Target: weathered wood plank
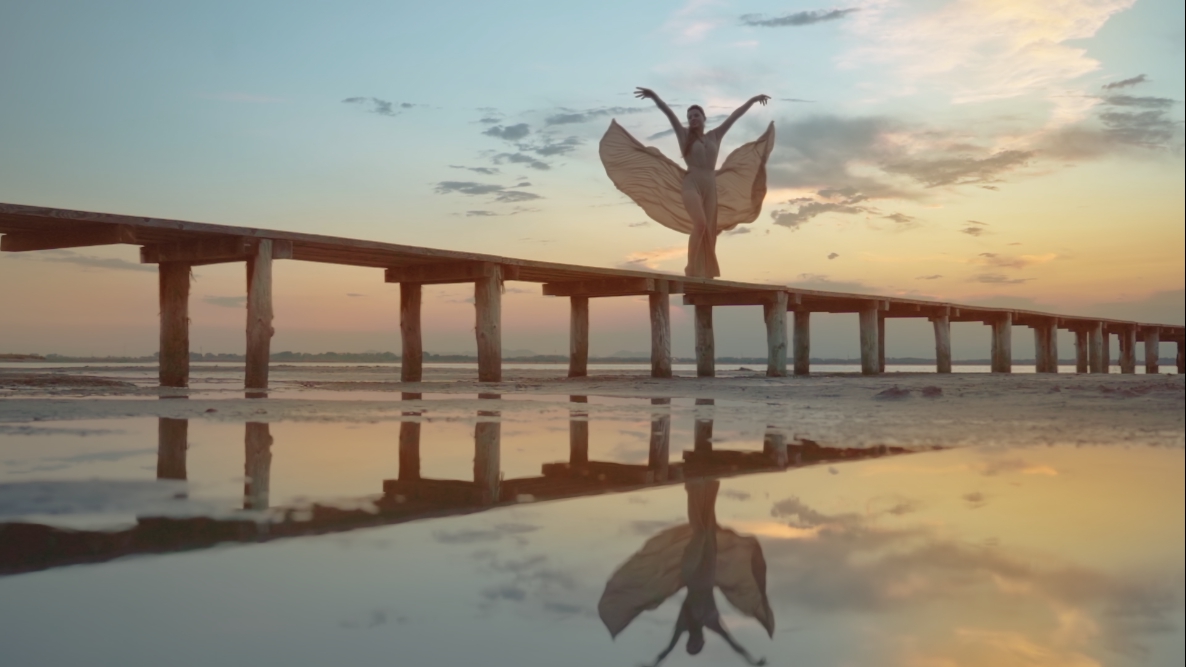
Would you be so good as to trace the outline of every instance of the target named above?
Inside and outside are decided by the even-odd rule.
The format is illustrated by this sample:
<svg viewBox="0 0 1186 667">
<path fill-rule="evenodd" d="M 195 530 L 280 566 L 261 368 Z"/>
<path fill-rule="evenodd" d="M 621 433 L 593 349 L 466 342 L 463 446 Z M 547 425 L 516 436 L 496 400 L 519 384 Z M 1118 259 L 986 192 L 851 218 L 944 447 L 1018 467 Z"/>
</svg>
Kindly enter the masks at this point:
<svg viewBox="0 0 1186 667">
<path fill-rule="evenodd" d="M 501 306 L 502 284 L 500 266 L 493 264 L 491 274 L 475 280 L 476 335 L 477 343 L 479 382 L 501 382 L 501 356 L 502 352 L 501 337 Z"/>
<path fill-rule="evenodd" d="M 685 294 L 683 298 L 684 305 L 705 306 L 711 307 L 720 306 L 746 306 L 767 305 L 773 303 L 781 297 L 781 303 L 786 303 L 787 292 L 772 290 L 759 291 L 716 293 L 705 293 Z"/>
<path fill-rule="evenodd" d="M 250 390 L 264 390 L 268 389 L 270 354 L 270 342 L 274 332 L 273 325 L 272 274 L 272 249 L 270 240 L 263 239 L 259 241 L 256 255 L 247 261 L 247 317 L 245 387 Z"/>
<path fill-rule="evenodd" d="M 468 283 L 496 276 L 501 280 L 518 280 L 518 267 L 490 262 L 472 262 L 461 261 L 430 264 L 420 264 L 387 268 L 385 272 L 385 283 L 417 283 L 426 285 Z"/>
<path fill-rule="evenodd" d="M 787 294 L 783 292 L 776 292 L 774 300 L 763 305 L 763 311 L 767 337 L 768 359 L 766 373 L 767 377 L 785 377 L 787 373 L 787 333 L 786 329 L 787 307 Z"/>
<path fill-rule="evenodd" d="M 948 374 L 952 372 L 951 335 L 951 324 L 949 315 L 945 314 L 931 318 L 935 338 L 936 360 L 936 373 Z"/>
<path fill-rule="evenodd" d="M 992 340 L 991 369 L 993 373 L 1002 373 L 1006 374 L 1012 372 L 1012 313 L 1002 313 L 992 324 Z"/>
<path fill-rule="evenodd" d="M 1156 374 L 1160 372 L 1159 362 L 1160 352 L 1160 329 L 1156 327 L 1147 327 L 1144 331 L 1144 343 L 1146 374 Z"/>
<path fill-rule="evenodd" d="M 156 473 L 156 479 L 187 480 L 188 419 L 158 418 L 158 453 Z"/>
<path fill-rule="evenodd" d="M 183 263 L 167 263 L 158 266 L 160 331 L 159 346 L 159 382 L 161 387 L 188 387 L 190 360 L 188 303 L 190 292 L 190 265 Z"/>
<path fill-rule="evenodd" d="M 651 330 L 651 375 L 655 378 L 672 378 L 670 312 L 670 304 L 669 295 L 665 293 L 652 293 L 648 295 Z"/>
<path fill-rule="evenodd" d="M 29 232 L 7 233 L 0 237 L 0 252 L 21 252 L 118 244 L 137 244 L 137 237 L 135 229 L 128 225 L 110 225 L 81 230 L 64 232 Z"/>
<path fill-rule="evenodd" d="M 682 289 L 682 282 L 651 278 L 606 278 L 608 279 L 564 282 L 551 282 L 542 284 L 542 291 L 545 296 L 592 297 L 633 296 L 654 293 L 679 293 Z"/>
<path fill-rule="evenodd" d="M 291 241 L 281 241 L 248 237 L 200 237 L 187 241 L 142 246 L 140 250 L 140 262 L 144 264 L 156 264 L 170 262 L 184 262 L 194 265 L 202 265 L 246 261 L 258 254 L 258 246 L 262 240 L 270 240 L 272 251 L 272 259 L 291 259 L 293 255 L 293 246 Z"/>
<path fill-rule="evenodd" d="M 422 285 L 418 283 L 400 283 L 400 322 L 402 351 L 401 356 L 401 382 L 418 382 L 422 381 L 423 365 L 423 349 L 421 319 L 422 309 Z"/>
<path fill-rule="evenodd" d="M 715 377 L 715 343 L 713 325 L 713 305 L 695 305 L 694 310 L 694 325 L 695 351 L 698 377 Z"/>
<path fill-rule="evenodd" d="M 581 296 L 572 296 L 570 300 L 570 354 L 568 378 L 586 377 L 588 373 L 589 341 L 590 320 L 589 315 L 589 297 Z"/>
<path fill-rule="evenodd" d="M 868 302 L 865 308 L 859 312 L 860 338 L 860 345 L 862 372 L 865 375 L 875 375 L 879 373 L 880 365 L 878 357 L 879 345 L 878 335 L 879 331 L 878 320 L 879 302 Z"/>
<path fill-rule="evenodd" d="M 811 312 L 796 310 L 793 315 L 793 346 L 794 374 L 800 376 L 810 375 L 810 363 L 811 345 L 810 326 Z"/>
</svg>

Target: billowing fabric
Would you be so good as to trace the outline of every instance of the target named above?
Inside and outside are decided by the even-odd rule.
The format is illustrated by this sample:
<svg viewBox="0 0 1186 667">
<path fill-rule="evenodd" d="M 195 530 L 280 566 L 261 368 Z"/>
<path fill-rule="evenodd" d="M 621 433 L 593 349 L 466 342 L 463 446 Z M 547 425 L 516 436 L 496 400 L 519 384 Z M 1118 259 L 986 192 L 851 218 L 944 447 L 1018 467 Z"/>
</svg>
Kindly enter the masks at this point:
<svg viewBox="0 0 1186 667">
<path fill-rule="evenodd" d="M 645 146 L 613 120 L 601 141 L 599 153 L 607 174 L 616 187 L 630 197 L 655 221 L 671 229 L 687 234 L 692 234 L 693 224 L 685 206 L 682 191 L 687 171 L 653 147 Z M 773 123 L 757 140 L 741 146 L 728 155 L 720 169 L 716 170 L 717 203 L 716 232 L 726 231 L 740 224 L 753 222 L 759 216 L 766 191 L 766 163 L 774 144 L 775 133 Z"/>
<path fill-rule="evenodd" d="M 692 589 L 707 585 L 709 594 L 714 586 L 719 588 L 731 605 L 740 612 L 759 621 L 772 637 L 775 619 L 766 593 L 766 566 L 760 545 L 755 537 L 742 535 L 716 525 L 714 508 L 719 481 L 697 481 L 687 483 L 689 523 L 664 530 L 647 541 L 642 548 L 615 571 L 607 583 L 598 606 L 599 615 L 612 636 L 616 637 L 643 611 L 654 609 L 682 588 L 688 587 L 690 596 Z M 714 553 L 716 558 L 706 571 L 700 557 Z M 706 581 L 688 581 L 706 577 Z"/>
</svg>

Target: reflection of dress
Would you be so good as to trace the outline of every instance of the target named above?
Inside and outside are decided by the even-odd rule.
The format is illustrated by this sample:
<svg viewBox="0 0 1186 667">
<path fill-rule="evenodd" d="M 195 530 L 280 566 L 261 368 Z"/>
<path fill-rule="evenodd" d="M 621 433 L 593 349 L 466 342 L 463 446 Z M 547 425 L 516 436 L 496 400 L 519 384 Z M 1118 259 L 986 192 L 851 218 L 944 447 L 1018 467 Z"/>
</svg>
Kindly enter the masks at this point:
<svg viewBox="0 0 1186 667">
<path fill-rule="evenodd" d="M 688 177 L 688 171 L 663 155 L 657 148 L 645 146 L 613 120 L 600 143 L 600 156 L 608 175 L 617 188 L 632 198 L 652 219 L 669 228 L 687 234 L 699 231 L 703 238 L 691 239 L 687 274 L 708 277 L 719 276 L 715 253 L 715 236 L 740 224 L 752 222 L 759 216 L 766 191 L 766 162 L 775 142 L 773 122 L 757 140 L 743 145 L 731 152 L 710 183 Z M 691 151 L 706 151 L 714 165 L 720 138 L 717 129 L 704 134 Z M 707 217 L 707 224 L 698 230 L 685 202 L 685 196 L 699 200 Z"/>
<path fill-rule="evenodd" d="M 744 536 L 716 525 L 714 508 L 719 482 L 706 482 L 691 482 L 687 485 L 689 523 L 664 530 L 647 541 L 641 550 L 620 566 L 607 583 L 598 607 L 599 615 L 609 631 L 615 637 L 643 611 L 656 609 L 662 602 L 686 586 L 689 598 L 685 603 L 699 617 L 712 605 L 711 613 L 716 612 L 711 597 L 713 587 L 719 588 L 731 605 L 743 614 L 759 621 L 772 637 L 774 618 L 766 593 L 766 566 L 760 544 L 754 536 Z"/>
</svg>

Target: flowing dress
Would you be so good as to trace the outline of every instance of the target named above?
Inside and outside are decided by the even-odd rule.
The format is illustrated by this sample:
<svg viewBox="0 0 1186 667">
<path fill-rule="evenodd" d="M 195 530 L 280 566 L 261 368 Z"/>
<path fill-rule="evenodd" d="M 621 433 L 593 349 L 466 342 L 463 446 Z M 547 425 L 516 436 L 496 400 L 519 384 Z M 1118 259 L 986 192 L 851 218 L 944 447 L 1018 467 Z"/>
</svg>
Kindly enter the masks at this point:
<svg viewBox="0 0 1186 667">
<path fill-rule="evenodd" d="M 721 168 L 713 172 L 721 139 L 719 128 L 709 132 L 694 143 L 687 157 L 689 165 L 707 165 L 709 169 L 697 169 L 691 173 L 665 156 L 656 148 L 643 145 L 613 120 L 601 141 L 599 153 L 607 174 L 616 187 L 631 198 L 655 221 L 671 229 L 690 235 L 688 265 L 684 272 L 689 276 L 718 277 L 720 273 L 715 253 L 716 236 L 741 224 L 753 222 L 759 216 L 766 191 L 766 163 L 774 144 L 773 122 L 757 140 L 744 144 L 729 154 Z"/>
</svg>

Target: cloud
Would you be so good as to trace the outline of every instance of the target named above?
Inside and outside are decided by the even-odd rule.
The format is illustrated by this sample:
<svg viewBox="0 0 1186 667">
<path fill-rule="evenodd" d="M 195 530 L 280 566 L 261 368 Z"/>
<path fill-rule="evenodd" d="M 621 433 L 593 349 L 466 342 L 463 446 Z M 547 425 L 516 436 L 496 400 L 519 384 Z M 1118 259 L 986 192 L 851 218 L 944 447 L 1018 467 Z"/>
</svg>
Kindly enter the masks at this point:
<svg viewBox="0 0 1186 667">
<path fill-rule="evenodd" d="M 470 210 L 465 213 L 466 217 L 494 217 L 502 214 L 487 210 Z"/>
<path fill-rule="evenodd" d="M 203 302 L 216 306 L 232 308 L 244 308 L 246 304 L 246 296 L 221 296 L 210 295 L 202 297 Z"/>
<path fill-rule="evenodd" d="M 505 537 L 509 537 L 523 540 L 521 536 L 538 530 L 538 526 L 510 523 L 496 525 L 488 529 L 462 529 L 454 531 L 437 531 L 432 534 L 437 542 L 445 544 L 470 544 L 474 543 L 498 541 Z"/>
<path fill-rule="evenodd" d="M 660 264 L 667 261 L 685 256 L 686 246 L 674 246 L 661 249 L 631 253 L 622 264 L 624 268 L 657 270 Z"/>
<path fill-rule="evenodd" d="M 471 196 L 494 195 L 494 201 L 501 203 L 514 203 L 542 199 L 540 195 L 519 190 L 512 190 L 500 185 L 463 181 L 441 181 L 433 189 L 439 194 L 462 194 Z"/>
<path fill-rule="evenodd" d="M 988 232 L 985 228 L 989 224 L 972 220 L 968 220 L 968 225 L 960 229 L 960 233 L 966 234 L 974 237 L 978 237 Z"/>
<path fill-rule="evenodd" d="M 1103 98 L 1104 103 L 1115 106 L 1119 106 L 1136 107 L 1148 109 L 1168 109 L 1174 106 L 1178 103 L 1175 99 L 1147 96 L 1111 95 Z"/>
<path fill-rule="evenodd" d="M 560 140 L 554 140 L 550 137 L 544 137 L 541 143 L 533 144 L 518 144 L 519 150 L 533 152 L 539 155 L 548 157 L 568 154 L 583 144 L 577 136 L 570 136 Z"/>
<path fill-rule="evenodd" d="M 751 233 L 751 229 L 747 227 L 739 226 L 734 228 L 723 233 L 723 234 L 727 236 L 748 234 Z"/>
<path fill-rule="evenodd" d="M 1140 75 L 1107 84 L 1100 87 L 1104 90 L 1115 90 L 1138 85 L 1147 82 L 1148 80 L 1145 74 L 1140 74 Z"/>
<path fill-rule="evenodd" d="M 1002 274 L 990 273 L 976 275 L 969 279 L 969 282 L 973 282 L 986 284 L 1003 285 L 1009 285 L 1022 284 L 1034 279 L 1029 278 L 1010 278 Z"/>
<path fill-rule="evenodd" d="M 921 226 L 916 217 L 903 214 L 899 212 L 884 215 L 883 218 L 893 221 L 897 225 L 896 230 L 903 231 Z"/>
<path fill-rule="evenodd" d="M 605 107 L 578 111 L 566 109 L 545 119 L 544 123 L 548 126 L 585 123 L 600 118 L 611 116 L 620 116 L 652 111 L 651 107 Z"/>
<path fill-rule="evenodd" d="M 500 173 L 499 169 L 491 167 L 472 167 L 457 165 L 449 165 L 450 168 L 466 170 L 485 175 L 495 175 Z"/>
<path fill-rule="evenodd" d="M 796 211 L 782 211 L 776 210 L 771 212 L 771 217 L 775 224 L 795 230 L 815 217 L 826 213 L 857 214 L 866 212 L 867 208 L 839 203 L 813 202 L 800 204 Z"/>
<path fill-rule="evenodd" d="M 346 296 L 351 297 L 363 297 L 367 296 L 367 295 L 359 293 L 347 293 Z"/>
<path fill-rule="evenodd" d="M 827 255 L 827 259 L 829 260 L 833 260 L 841 256 L 837 253 L 833 252 Z"/>
<path fill-rule="evenodd" d="M 892 173 L 899 173 L 913 178 L 929 188 L 944 186 L 999 182 L 1002 174 L 1024 166 L 1032 160 L 1035 155 L 1034 151 L 1006 150 L 984 158 L 969 156 L 909 159 L 889 164 L 883 165 L 883 169 Z"/>
<path fill-rule="evenodd" d="M 94 269 L 139 271 L 156 273 L 158 270 L 156 265 L 139 263 L 117 258 L 106 258 L 88 255 L 83 255 L 73 251 L 60 249 L 43 251 L 36 254 L 5 254 L 10 259 L 67 263 Z"/>
<path fill-rule="evenodd" d="M 531 156 L 520 153 L 500 153 L 490 158 L 497 164 L 510 163 L 523 164 L 530 168 L 538 170 L 550 170 L 552 166 L 547 163 Z"/>
<path fill-rule="evenodd" d="M 1044 255 L 1030 255 L 1014 256 L 988 252 L 979 254 L 975 262 L 980 265 L 1001 268 L 1021 269 L 1036 264 L 1045 263 L 1057 259 L 1058 255 L 1052 253 Z"/>
<path fill-rule="evenodd" d="M 926 281 L 937 280 L 943 278 L 943 276 L 938 274 L 933 274 L 935 275 L 921 276 L 917 277 L 916 280 L 928 280 Z"/>
<path fill-rule="evenodd" d="M 823 22 L 839 20 L 859 10 L 857 8 L 849 8 L 845 9 L 801 11 L 773 18 L 767 18 L 759 14 L 750 14 L 742 15 L 739 20 L 742 25 L 757 27 L 796 27 L 810 25 Z"/>
<path fill-rule="evenodd" d="M 651 225 L 650 221 L 639 221 L 637 222 L 628 223 L 627 227 L 636 228 L 649 226 Z"/>
<path fill-rule="evenodd" d="M 394 117 L 400 115 L 404 111 L 420 105 L 406 102 L 397 103 L 374 97 L 351 97 L 343 100 L 343 103 L 359 105 L 367 108 L 367 111 L 381 115 L 390 117 Z"/>
<path fill-rule="evenodd" d="M 521 123 L 509 126 L 495 125 L 482 132 L 485 135 L 509 141 L 517 141 L 526 137 L 530 132 L 529 126 L 525 123 Z"/>
</svg>

